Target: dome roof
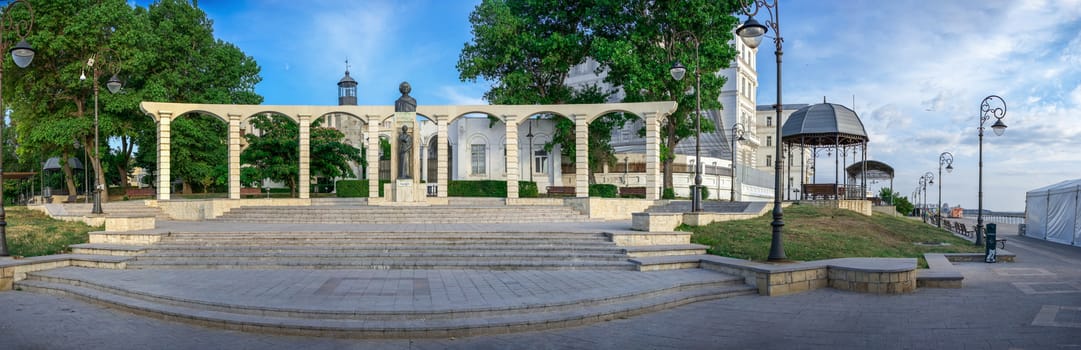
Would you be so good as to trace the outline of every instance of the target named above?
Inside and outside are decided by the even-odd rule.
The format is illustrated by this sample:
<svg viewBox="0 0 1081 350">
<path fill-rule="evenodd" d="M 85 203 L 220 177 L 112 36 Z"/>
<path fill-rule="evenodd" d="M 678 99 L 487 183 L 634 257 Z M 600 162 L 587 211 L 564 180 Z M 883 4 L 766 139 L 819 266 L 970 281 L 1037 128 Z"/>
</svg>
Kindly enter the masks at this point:
<svg viewBox="0 0 1081 350">
<path fill-rule="evenodd" d="M 354 85 L 358 84 L 357 83 L 350 75 L 349 71 L 347 70 L 346 69 L 344 77 L 341 78 L 338 84 L 341 85 L 348 83 L 352 83 Z"/>
<path fill-rule="evenodd" d="M 782 141 L 792 143 L 801 142 L 806 145 L 826 145 L 863 143 L 868 141 L 867 134 L 863 125 L 857 114 L 852 110 L 842 105 L 829 103 L 822 103 L 804 107 L 792 113 L 785 122 L 782 128 Z"/>
</svg>

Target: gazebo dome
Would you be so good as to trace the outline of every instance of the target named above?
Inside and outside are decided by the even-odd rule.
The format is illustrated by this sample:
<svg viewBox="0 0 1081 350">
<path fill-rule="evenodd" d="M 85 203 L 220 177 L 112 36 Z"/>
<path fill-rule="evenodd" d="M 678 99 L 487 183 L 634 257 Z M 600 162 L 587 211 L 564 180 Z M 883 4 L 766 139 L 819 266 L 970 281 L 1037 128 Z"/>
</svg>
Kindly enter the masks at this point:
<svg viewBox="0 0 1081 350">
<path fill-rule="evenodd" d="M 340 80 L 338 84 L 340 86 L 346 83 L 351 83 L 354 85 L 358 84 L 357 83 L 350 75 L 349 71 L 347 70 L 344 75 Z"/>
<path fill-rule="evenodd" d="M 805 145 L 833 145 L 838 144 L 842 145 L 864 143 L 868 141 L 867 134 L 863 125 L 857 114 L 852 110 L 842 105 L 829 103 L 822 103 L 804 107 L 792 113 L 785 122 L 782 128 L 782 140 L 787 143 L 801 143 Z"/>
</svg>

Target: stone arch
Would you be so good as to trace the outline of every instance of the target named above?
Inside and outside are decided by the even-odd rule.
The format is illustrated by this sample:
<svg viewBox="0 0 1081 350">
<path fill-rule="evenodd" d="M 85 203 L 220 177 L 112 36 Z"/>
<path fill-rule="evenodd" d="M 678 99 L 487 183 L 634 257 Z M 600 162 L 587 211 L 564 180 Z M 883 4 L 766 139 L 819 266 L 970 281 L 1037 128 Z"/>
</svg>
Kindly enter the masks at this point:
<svg viewBox="0 0 1081 350">
<path fill-rule="evenodd" d="M 172 118 L 170 122 L 170 133 L 168 149 L 185 148 L 180 152 L 173 152 L 168 159 L 168 168 L 173 170 L 161 183 L 166 184 L 165 191 L 181 194 L 208 193 L 218 190 L 215 186 L 216 180 L 219 176 L 228 176 L 228 168 L 224 174 L 220 173 L 221 165 L 227 165 L 229 161 L 229 137 L 230 125 L 228 120 L 214 113 L 202 110 L 189 110 Z M 190 138 L 209 137 L 219 139 L 194 141 Z M 186 152 L 193 148 L 198 148 L 197 152 Z M 159 169 L 161 166 L 159 157 Z"/>
</svg>

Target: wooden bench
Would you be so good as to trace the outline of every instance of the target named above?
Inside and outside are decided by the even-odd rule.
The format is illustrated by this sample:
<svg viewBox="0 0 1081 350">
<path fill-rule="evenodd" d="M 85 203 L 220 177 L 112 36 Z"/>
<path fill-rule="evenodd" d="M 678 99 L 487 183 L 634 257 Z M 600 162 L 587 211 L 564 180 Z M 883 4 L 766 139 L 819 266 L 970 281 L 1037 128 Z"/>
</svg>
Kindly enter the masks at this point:
<svg viewBox="0 0 1081 350">
<path fill-rule="evenodd" d="M 639 197 L 644 198 L 646 195 L 646 187 L 619 187 L 619 195 L 622 197 Z"/>
<path fill-rule="evenodd" d="M 129 198 L 142 197 L 155 197 L 156 193 L 155 189 L 151 187 L 144 188 L 129 188 L 125 190 L 125 196 Z"/>
<path fill-rule="evenodd" d="M 262 195 L 262 190 L 259 188 L 246 188 L 242 187 L 241 189 L 240 187 L 240 195 L 241 197 L 248 196 L 258 196 Z"/>
<path fill-rule="evenodd" d="M 549 196 L 556 195 L 567 195 L 572 196 L 576 195 L 575 187 L 571 186 L 546 186 L 546 192 Z"/>
<path fill-rule="evenodd" d="M 970 230 L 967 225 L 959 222 L 958 221 L 957 226 L 958 233 L 964 236 L 969 237 L 974 237 L 975 233 L 974 229 Z"/>
</svg>

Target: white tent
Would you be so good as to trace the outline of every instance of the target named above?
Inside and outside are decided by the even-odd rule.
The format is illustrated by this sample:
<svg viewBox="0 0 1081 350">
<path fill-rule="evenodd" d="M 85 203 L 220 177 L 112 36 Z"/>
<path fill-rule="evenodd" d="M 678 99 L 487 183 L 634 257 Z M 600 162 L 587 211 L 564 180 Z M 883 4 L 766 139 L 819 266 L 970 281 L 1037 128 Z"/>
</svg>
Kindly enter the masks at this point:
<svg viewBox="0 0 1081 350">
<path fill-rule="evenodd" d="M 1026 195 L 1026 236 L 1074 246 L 1081 246 L 1081 193 L 1081 178 L 1062 182 L 1030 191 Z"/>
</svg>

